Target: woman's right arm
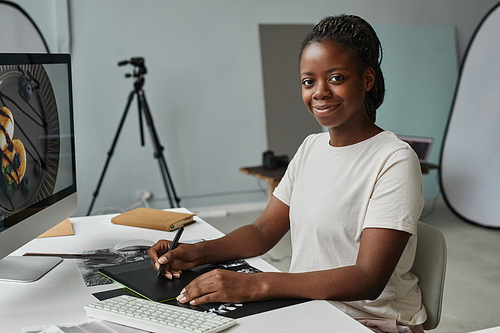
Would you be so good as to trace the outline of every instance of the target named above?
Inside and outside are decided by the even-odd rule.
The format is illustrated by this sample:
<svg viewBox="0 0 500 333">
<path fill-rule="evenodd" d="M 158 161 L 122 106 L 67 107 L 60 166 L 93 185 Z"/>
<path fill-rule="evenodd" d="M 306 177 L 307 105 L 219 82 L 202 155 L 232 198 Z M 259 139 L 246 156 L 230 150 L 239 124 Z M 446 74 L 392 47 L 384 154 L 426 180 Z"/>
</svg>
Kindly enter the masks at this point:
<svg viewBox="0 0 500 333">
<path fill-rule="evenodd" d="M 176 249 L 166 253 L 171 242 L 164 240 L 158 242 L 148 251 L 153 267 L 158 270 L 160 265 L 164 263 L 168 263 L 164 274 L 169 278 L 179 276 L 180 271 L 193 268 L 195 266 L 208 263 L 220 262 L 226 260 L 246 258 L 264 254 L 274 246 L 284 235 L 289 229 L 289 207 L 278 199 L 273 196 L 264 211 L 254 223 L 239 228 L 219 239 L 197 243 L 192 245 L 186 244 L 180 244 Z"/>
</svg>

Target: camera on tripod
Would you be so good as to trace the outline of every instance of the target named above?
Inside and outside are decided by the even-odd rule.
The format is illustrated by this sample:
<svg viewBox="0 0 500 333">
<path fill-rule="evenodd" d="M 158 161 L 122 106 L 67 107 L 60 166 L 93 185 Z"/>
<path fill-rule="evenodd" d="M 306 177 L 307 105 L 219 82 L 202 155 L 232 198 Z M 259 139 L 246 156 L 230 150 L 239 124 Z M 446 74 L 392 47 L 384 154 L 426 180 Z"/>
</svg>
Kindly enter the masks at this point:
<svg viewBox="0 0 500 333">
<path fill-rule="evenodd" d="M 129 64 L 130 64 L 136 67 L 138 67 L 134 69 L 134 77 L 137 77 L 147 73 L 147 70 L 145 66 L 145 62 L 143 57 L 133 57 L 129 60 L 123 60 L 119 62 L 118 61 L 118 66 L 123 66 Z M 127 73 L 126 77 L 131 77 L 132 75 Z"/>
<path fill-rule="evenodd" d="M 90 205 L 87 214 L 90 215 L 103 181 L 107 169 L 114 152 L 115 147 L 118 142 L 119 136 L 122 130 L 124 122 L 129 111 L 130 106 L 135 96 L 137 96 L 138 104 L 139 122 L 141 146 L 145 146 L 143 128 L 143 117 L 145 120 L 150 133 L 154 150 L 154 158 L 157 159 L 168 199 L 172 208 L 180 208 L 180 199 L 177 195 L 167 165 L 166 160 L 163 154 L 164 147 L 160 143 L 158 134 L 155 127 L 153 118 L 150 111 L 143 88 L 145 80 L 145 75 L 147 72 L 144 58 L 140 57 L 134 57 L 129 60 L 125 60 L 118 62 L 118 66 L 123 66 L 129 64 L 134 65 L 133 75 L 134 79 L 134 88 L 129 94 L 124 112 L 123 113 L 110 149 L 108 152 L 106 161 L 100 177 Z M 126 74 L 126 78 L 130 78 L 132 74 Z"/>
<path fill-rule="evenodd" d="M 280 167 L 285 167 L 289 164 L 289 159 L 287 155 L 284 155 L 276 156 L 273 151 L 269 150 L 268 150 L 263 153 L 263 167 L 267 169 L 276 169 Z"/>
</svg>

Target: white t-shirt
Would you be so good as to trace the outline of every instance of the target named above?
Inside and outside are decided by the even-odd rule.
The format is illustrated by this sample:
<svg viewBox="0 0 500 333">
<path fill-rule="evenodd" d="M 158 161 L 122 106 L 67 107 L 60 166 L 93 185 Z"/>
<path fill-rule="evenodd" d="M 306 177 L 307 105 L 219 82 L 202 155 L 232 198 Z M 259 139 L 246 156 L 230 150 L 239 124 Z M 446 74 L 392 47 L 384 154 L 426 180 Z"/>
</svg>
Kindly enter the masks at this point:
<svg viewBox="0 0 500 333">
<path fill-rule="evenodd" d="M 380 318 L 395 319 L 403 325 L 414 325 L 423 323 L 427 315 L 421 301 L 421 296 L 416 277 L 408 272 L 413 264 L 416 247 L 416 225 L 424 204 L 422 189 L 422 177 L 418 159 L 411 147 L 388 130 L 359 143 L 343 147 L 330 147 L 328 133 L 313 134 L 306 138 L 290 163 L 286 173 L 274 192 L 274 196 L 290 207 L 290 225 L 292 245 L 292 258 L 290 272 L 301 272 L 323 270 L 352 265 L 356 262 L 362 230 L 369 227 L 395 229 L 412 234 L 399 262 L 382 294 L 374 301 L 330 302 L 354 318 Z"/>
</svg>

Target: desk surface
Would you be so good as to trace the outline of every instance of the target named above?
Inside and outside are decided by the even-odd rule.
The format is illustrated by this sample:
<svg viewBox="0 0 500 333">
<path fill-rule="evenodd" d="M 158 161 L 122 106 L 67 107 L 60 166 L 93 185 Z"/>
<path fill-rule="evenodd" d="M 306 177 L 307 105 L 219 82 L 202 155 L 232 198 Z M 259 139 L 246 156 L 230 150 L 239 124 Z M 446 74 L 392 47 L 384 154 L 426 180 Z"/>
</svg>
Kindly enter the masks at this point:
<svg viewBox="0 0 500 333">
<path fill-rule="evenodd" d="M 119 288 L 117 284 L 91 287 L 86 287 L 79 271 L 72 259 L 66 259 L 36 282 L 26 283 L 0 282 L 0 313 L 2 332 L 21 332 L 23 327 L 83 322 L 88 321 L 83 306 L 97 300 L 91 295 L 94 293 Z M 312 301 L 284 308 L 238 319 L 238 324 L 224 332 L 232 333 L 255 332 L 296 332 L 319 331 L 340 332 L 372 332 L 325 301 Z M 173 238 L 174 233 L 111 224 L 110 219 L 115 215 L 91 216 L 90 217 L 72 218 L 71 221 L 75 232 L 74 236 L 35 239 L 12 254 L 21 255 L 27 252 L 42 252 L 46 253 L 77 252 L 96 249 L 111 248 L 120 241 L 135 238 L 145 238 L 154 241 Z M 198 217 L 197 222 L 186 227 L 183 237 L 184 241 L 204 238 L 217 238 L 223 234 Z M 260 258 L 251 258 L 246 260 L 253 266 L 265 271 L 278 271 Z"/>
<path fill-rule="evenodd" d="M 478 331 L 470 332 L 473 333 L 500 333 L 500 326 L 496 327 L 491 328 Z"/>
</svg>

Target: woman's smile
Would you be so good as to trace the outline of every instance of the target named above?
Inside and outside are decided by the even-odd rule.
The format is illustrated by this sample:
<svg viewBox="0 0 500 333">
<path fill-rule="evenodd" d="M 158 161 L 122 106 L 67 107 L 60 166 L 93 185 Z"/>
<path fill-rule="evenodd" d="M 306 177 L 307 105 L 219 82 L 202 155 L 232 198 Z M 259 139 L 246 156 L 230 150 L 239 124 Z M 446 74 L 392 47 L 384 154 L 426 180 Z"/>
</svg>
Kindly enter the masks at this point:
<svg viewBox="0 0 500 333">
<path fill-rule="evenodd" d="M 339 108 L 341 104 L 326 104 L 322 105 L 312 105 L 311 107 L 313 111 L 313 112 L 319 115 L 324 115 L 335 111 Z"/>
</svg>

